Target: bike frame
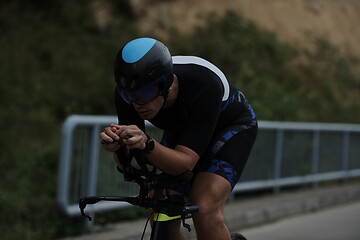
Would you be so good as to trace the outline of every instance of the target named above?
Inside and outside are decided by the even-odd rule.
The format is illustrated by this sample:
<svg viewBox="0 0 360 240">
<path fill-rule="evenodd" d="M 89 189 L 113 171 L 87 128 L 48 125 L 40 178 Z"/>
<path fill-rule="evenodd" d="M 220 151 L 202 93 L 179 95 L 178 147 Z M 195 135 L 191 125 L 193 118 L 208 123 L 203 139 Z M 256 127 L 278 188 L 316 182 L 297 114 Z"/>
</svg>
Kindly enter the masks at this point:
<svg viewBox="0 0 360 240">
<path fill-rule="evenodd" d="M 172 176 L 164 173 L 145 178 L 139 175 L 132 178 L 140 187 L 140 191 L 138 197 L 121 197 L 99 196 L 85 197 L 80 199 L 79 203 L 79 207 L 82 215 L 86 217 L 91 221 L 91 217 L 87 216 L 84 211 L 87 204 L 94 204 L 100 201 L 118 201 L 127 202 L 135 206 L 146 208 L 151 208 L 155 211 L 154 218 L 154 223 L 152 228 L 150 240 L 167 240 L 171 239 L 171 225 L 173 221 L 181 220 L 184 227 L 189 231 L 191 230 L 189 225 L 185 223 L 185 219 L 190 218 L 192 214 L 198 212 L 199 208 L 198 206 L 189 204 L 183 196 L 179 195 L 170 195 L 169 190 L 171 184 L 185 184 L 191 180 L 192 176 L 192 172 L 189 171 L 179 176 Z M 149 185 L 155 186 L 154 191 L 154 196 L 150 198 L 149 195 Z"/>
</svg>

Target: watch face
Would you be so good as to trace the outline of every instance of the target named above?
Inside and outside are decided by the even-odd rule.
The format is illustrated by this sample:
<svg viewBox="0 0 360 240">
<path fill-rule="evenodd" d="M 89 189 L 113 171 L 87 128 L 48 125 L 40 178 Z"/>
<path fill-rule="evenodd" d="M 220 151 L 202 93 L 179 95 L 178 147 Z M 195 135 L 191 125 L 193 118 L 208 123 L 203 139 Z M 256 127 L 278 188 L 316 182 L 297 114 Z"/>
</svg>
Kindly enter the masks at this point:
<svg viewBox="0 0 360 240">
<path fill-rule="evenodd" d="M 152 152 L 154 148 L 155 144 L 153 139 L 151 137 L 147 143 L 147 147 L 146 145 L 147 151 L 148 153 Z"/>
</svg>

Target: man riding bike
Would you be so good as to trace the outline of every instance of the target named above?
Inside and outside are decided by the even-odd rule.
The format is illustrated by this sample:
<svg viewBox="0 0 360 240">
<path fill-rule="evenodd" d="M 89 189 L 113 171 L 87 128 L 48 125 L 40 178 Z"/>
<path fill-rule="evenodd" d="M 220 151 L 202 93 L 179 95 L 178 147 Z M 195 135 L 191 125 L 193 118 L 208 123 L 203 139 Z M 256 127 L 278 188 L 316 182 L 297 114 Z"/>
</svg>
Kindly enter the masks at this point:
<svg viewBox="0 0 360 240">
<path fill-rule="evenodd" d="M 171 56 L 169 51 L 165 45 L 159 41 L 151 38 L 139 38 L 129 42 L 118 52 L 115 62 L 115 102 L 118 118 L 118 124 L 112 124 L 100 133 L 104 149 L 110 152 L 119 152 L 126 154 L 133 149 L 139 149 L 147 161 L 157 169 L 172 175 L 179 175 L 186 171 L 190 170 L 194 172 L 194 178 L 191 184 L 185 188 L 174 185 L 172 189 L 174 193 L 182 194 L 190 198 L 190 202 L 199 206 L 201 210 L 192 216 L 198 239 L 203 240 L 228 240 L 232 238 L 224 222 L 223 213 L 226 201 L 233 188 L 241 176 L 257 134 L 257 123 L 255 114 L 242 92 L 230 84 L 221 70 L 211 63 L 199 57 L 191 56 Z M 146 133 L 144 120 L 148 120 L 157 127 L 163 130 L 163 138 L 159 143 Z M 180 227 L 175 227 L 172 240 L 185 239 L 180 232 Z M 122 159 L 116 157 L 118 168 L 123 172 Z M 245 239 L 238 235 L 235 239 Z"/>
</svg>

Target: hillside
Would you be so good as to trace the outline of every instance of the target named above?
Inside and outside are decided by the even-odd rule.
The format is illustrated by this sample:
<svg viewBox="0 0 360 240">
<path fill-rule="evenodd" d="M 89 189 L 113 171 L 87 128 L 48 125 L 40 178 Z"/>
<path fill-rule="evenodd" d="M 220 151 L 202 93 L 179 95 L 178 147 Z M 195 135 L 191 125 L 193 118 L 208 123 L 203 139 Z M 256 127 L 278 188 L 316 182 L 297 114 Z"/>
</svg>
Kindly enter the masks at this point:
<svg viewBox="0 0 360 240">
<path fill-rule="evenodd" d="M 201 25 L 209 14 L 221 15 L 228 10 L 233 10 L 239 13 L 245 18 L 255 22 L 262 28 L 276 32 L 280 40 L 290 43 L 297 47 L 312 49 L 314 45 L 314 39 L 319 38 L 324 38 L 339 48 L 344 52 L 360 57 L 360 29 L 358 24 L 360 21 L 360 1 L 356 0 L 222 0 L 219 5 L 219 0 L 174 0 L 170 1 L 158 0 L 138 0 L 136 1 L 129 1 L 132 7 L 133 14 L 136 16 L 137 23 L 142 31 L 166 37 L 168 30 L 174 28 L 185 34 L 191 33 L 197 25 Z"/>
<path fill-rule="evenodd" d="M 313 51 L 300 51 L 285 43 L 311 49 L 316 37 L 324 37 L 344 51 L 360 58 L 358 26 L 360 7 L 359 0 L 201 0 L 78 0 L 47 1 L 31 0 L 11 0 L 0 3 L 0 44 L 2 48 L 0 56 L 0 124 L 2 136 L 0 143 L 0 167 L 3 171 L 0 183 L 0 222 L 2 239 L 58 239 L 80 233 L 84 218 L 68 218 L 57 211 L 55 203 L 61 127 L 65 119 L 72 114 L 115 115 L 113 95 L 115 85 L 113 73 L 114 57 L 121 44 L 137 36 L 148 35 L 164 39 L 174 53 L 189 53 L 209 59 L 222 69 L 230 81 L 244 92 L 260 120 L 360 123 L 360 77 L 353 72 L 353 59 L 340 53 L 325 41 Z M 115 213 L 111 215 L 98 216 L 94 226 L 124 218 L 136 217 L 136 213 Z M 82 138 L 74 142 L 77 154 L 81 154 L 86 145 Z M 241 15 L 235 13 L 223 14 L 229 9 L 234 10 Z M 278 39 L 270 32 L 263 29 L 276 31 Z M 257 25 L 248 22 L 243 18 L 255 21 Z M 224 14 L 220 19 L 214 16 Z M 74 192 L 80 187 L 74 185 Z M 81 174 L 79 182 L 84 178 Z"/>
</svg>

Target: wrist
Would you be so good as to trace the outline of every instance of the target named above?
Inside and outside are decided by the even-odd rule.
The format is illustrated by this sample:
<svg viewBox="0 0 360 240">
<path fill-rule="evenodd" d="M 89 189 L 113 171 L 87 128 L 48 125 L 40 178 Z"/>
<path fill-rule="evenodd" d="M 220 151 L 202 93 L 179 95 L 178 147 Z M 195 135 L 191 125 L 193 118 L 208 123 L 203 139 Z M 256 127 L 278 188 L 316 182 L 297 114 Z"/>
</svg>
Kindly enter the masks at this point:
<svg viewBox="0 0 360 240">
<path fill-rule="evenodd" d="M 149 136 L 150 135 L 145 134 L 147 138 L 147 140 L 146 140 L 144 149 L 141 150 L 142 152 L 146 154 L 150 154 L 154 149 L 155 145 L 155 143 L 154 139 Z"/>
</svg>

